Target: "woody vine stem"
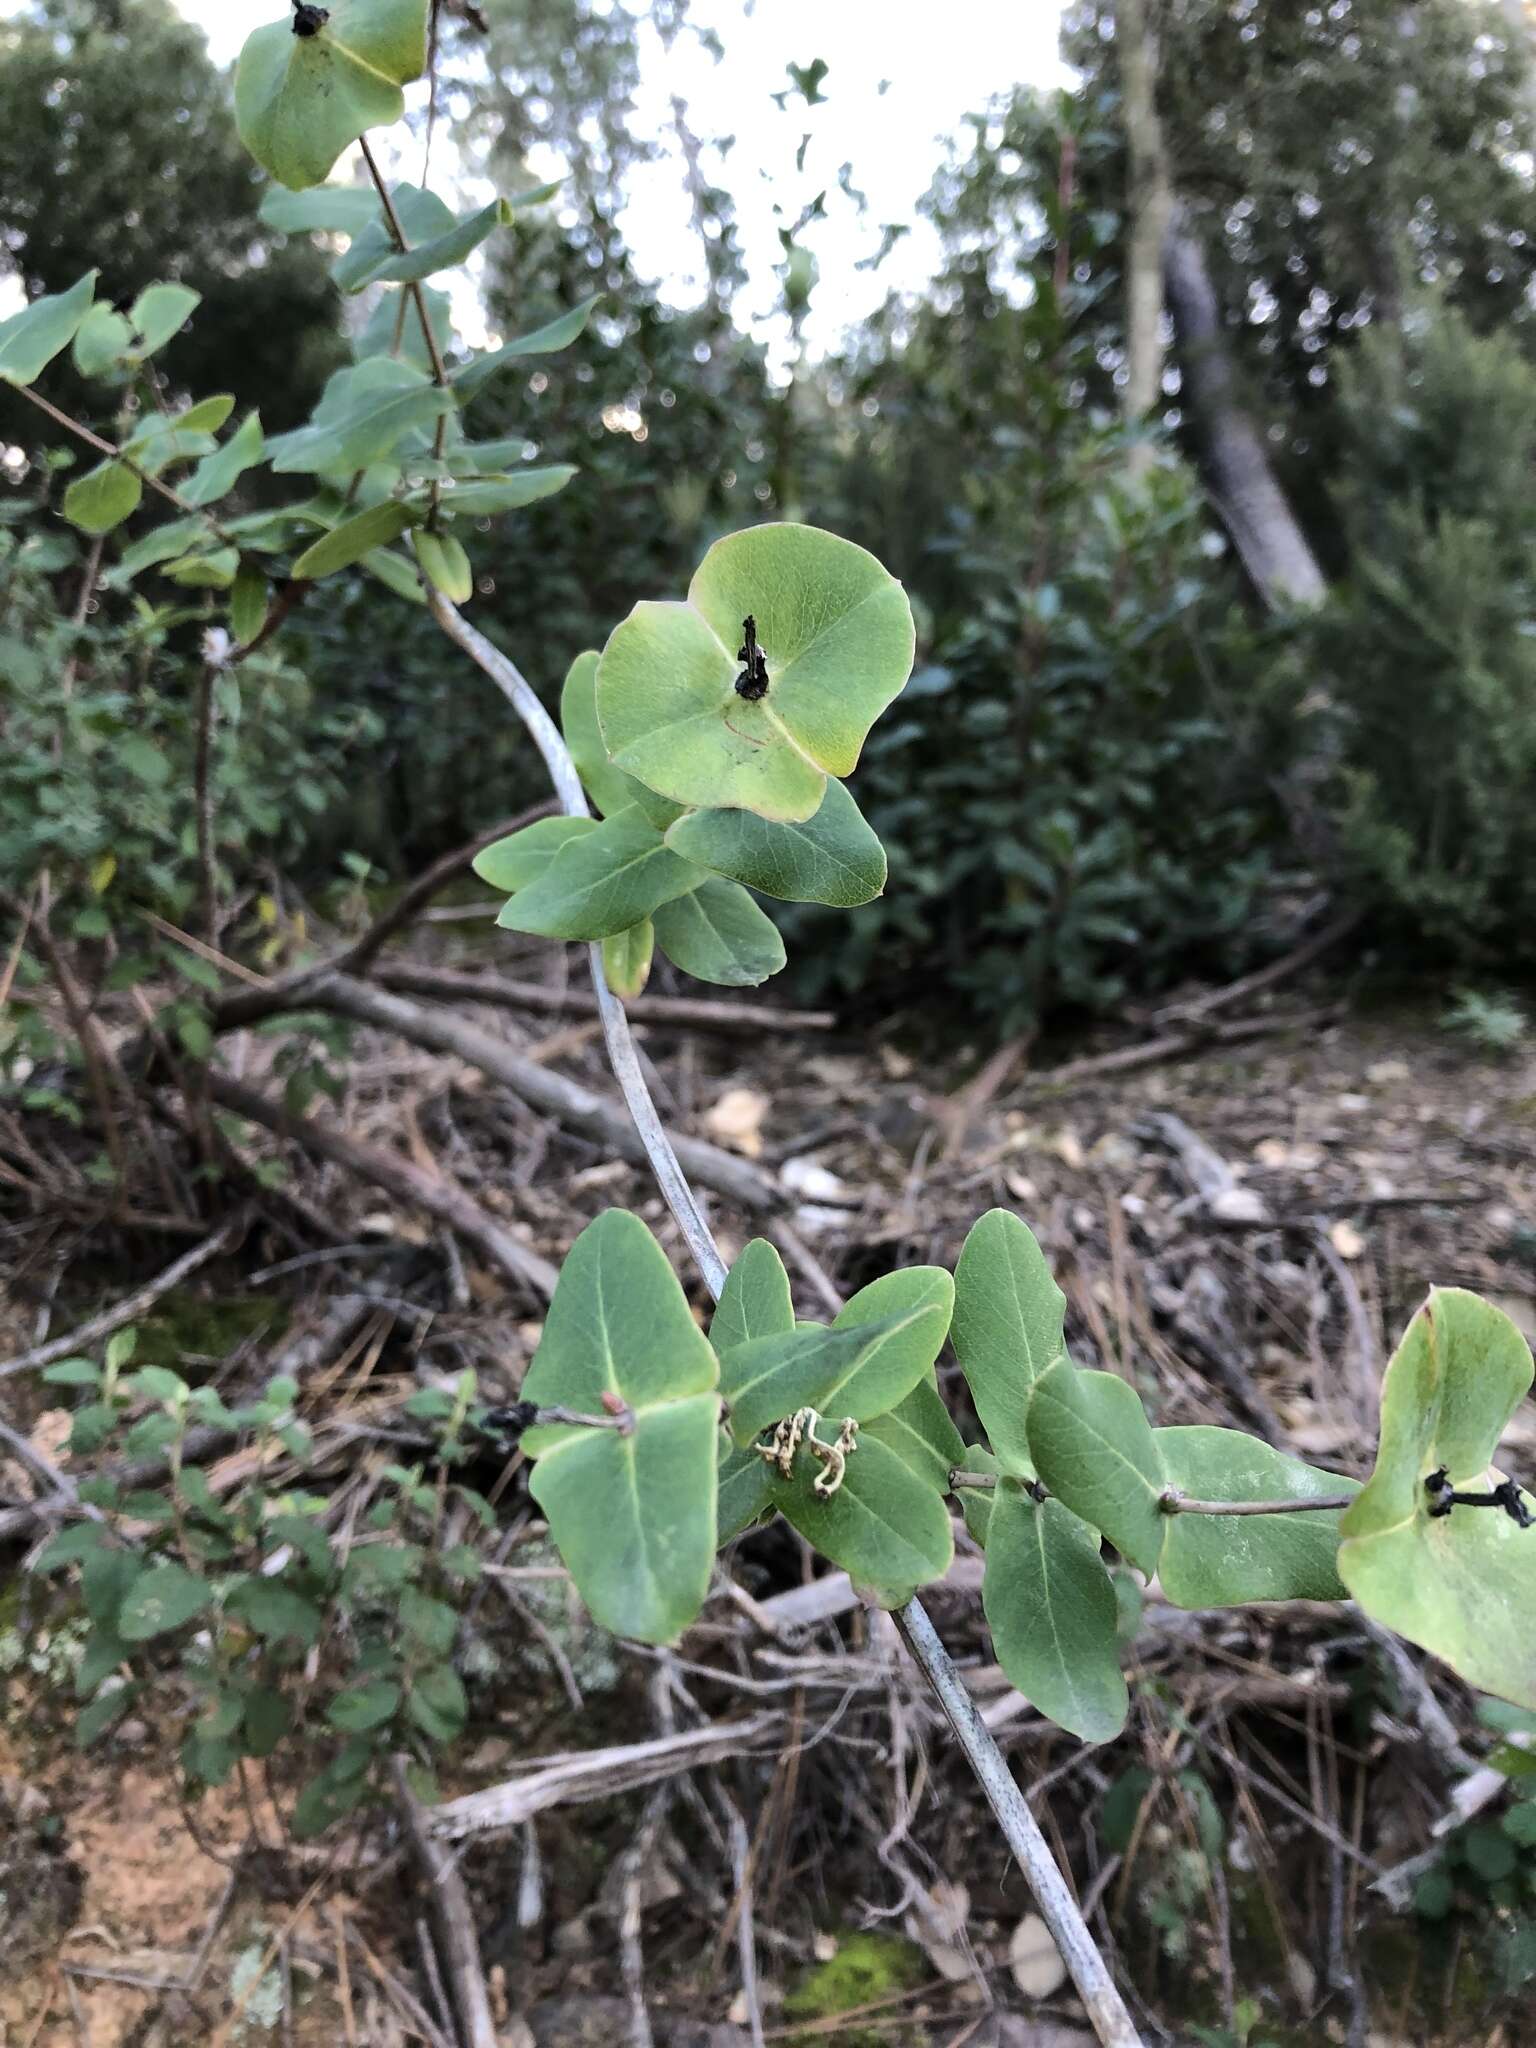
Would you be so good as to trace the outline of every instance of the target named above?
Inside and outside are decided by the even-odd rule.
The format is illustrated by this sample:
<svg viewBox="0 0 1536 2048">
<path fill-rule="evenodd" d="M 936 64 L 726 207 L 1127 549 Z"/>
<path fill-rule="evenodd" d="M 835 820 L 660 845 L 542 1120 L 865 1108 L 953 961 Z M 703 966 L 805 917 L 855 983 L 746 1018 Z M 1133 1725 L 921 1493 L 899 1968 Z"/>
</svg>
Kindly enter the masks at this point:
<svg viewBox="0 0 1536 2048">
<path fill-rule="evenodd" d="M 893 1617 L 905 1643 L 935 1694 L 1017 1860 L 1104 2048 L 1142 2048 L 1141 2039 L 1070 1889 L 1056 1865 L 1039 1826 L 998 1745 L 983 1721 L 920 1601 L 914 1596 Z M 589 947 L 591 975 L 609 1059 L 662 1193 L 714 1298 L 718 1299 L 728 1271 L 651 1098 L 624 1009 L 607 985 L 599 946 Z M 540 750 L 566 815 L 590 816 L 576 769 L 558 729 L 517 666 L 437 592 L 427 594 L 437 626 L 496 683 Z"/>
</svg>

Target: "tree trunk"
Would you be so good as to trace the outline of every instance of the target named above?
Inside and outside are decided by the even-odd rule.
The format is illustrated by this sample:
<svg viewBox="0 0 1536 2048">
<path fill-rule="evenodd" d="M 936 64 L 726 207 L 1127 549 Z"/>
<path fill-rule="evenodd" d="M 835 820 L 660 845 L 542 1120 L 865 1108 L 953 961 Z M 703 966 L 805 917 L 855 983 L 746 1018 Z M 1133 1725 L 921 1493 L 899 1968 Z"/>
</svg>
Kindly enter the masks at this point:
<svg viewBox="0 0 1536 2048">
<path fill-rule="evenodd" d="M 1129 425 L 1151 416 L 1161 400 L 1163 369 L 1163 254 L 1173 205 L 1163 136 L 1155 99 L 1156 55 L 1143 0 L 1118 0 L 1115 19 L 1127 148 L 1125 321 L 1127 368 L 1123 413 Z M 1133 476 L 1143 475 L 1152 461 L 1151 443 L 1141 442 L 1131 448 L 1128 465 Z"/>
<path fill-rule="evenodd" d="M 1203 245 L 1185 209 L 1175 204 L 1164 253 L 1165 284 L 1178 339 L 1185 402 L 1200 447 L 1208 490 L 1256 590 L 1272 609 L 1319 603 L 1326 592 L 1322 573 L 1276 479 L 1260 431 L 1241 405 Z"/>
</svg>

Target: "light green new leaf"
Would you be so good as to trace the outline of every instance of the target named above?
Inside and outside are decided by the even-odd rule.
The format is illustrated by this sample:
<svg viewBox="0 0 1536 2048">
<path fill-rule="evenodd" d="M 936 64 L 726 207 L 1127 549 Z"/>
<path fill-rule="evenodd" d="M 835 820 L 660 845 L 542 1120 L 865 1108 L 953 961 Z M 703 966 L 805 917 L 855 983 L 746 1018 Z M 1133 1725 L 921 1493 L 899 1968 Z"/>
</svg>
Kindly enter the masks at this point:
<svg viewBox="0 0 1536 2048">
<path fill-rule="evenodd" d="M 561 730 L 591 801 L 605 817 L 636 803 L 653 827 L 662 832 L 679 816 L 678 809 L 617 768 L 607 756 L 596 714 L 595 685 L 600 656 L 594 650 L 576 656 L 563 685 L 560 708 Z"/>
<path fill-rule="evenodd" d="M 655 943 L 655 932 L 650 920 L 646 919 L 622 932 L 605 937 L 601 942 L 604 974 L 610 990 L 621 998 L 633 998 L 642 992 L 649 977 Z"/>
<path fill-rule="evenodd" d="M 809 1405 L 837 1424 L 849 1417 L 862 1423 L 896 1406 L 927 1369 L 943 1340 L 944 1310 L 937 1302 L 907 1307 L 879 1320 L 829 1327 L 807 1322 L 788 1332 L 757 1338 L 729 1350 L 721 1359 L 721 1388 L 728 1406 L 727 1424 L 737 1445 L 749 1444 L 763 1429 Z"/>
<path fill-rule="evenodd" d="M 0 323 L 0 380 L 22 386 L 30 385 L 56 356 L 69 346 L 92 305 L 97 270 L 91 270 L 64 293 L 39 298 Z"/>
<path fill-rule="evenodd" d="M 740 807 L 783 821 L 809 820 L 823 803 L 827 776 L 851 772 L 870 726 L 906 683 L 914 645 L 910 607 L 901 587 L 867 551 L 816 528 L 790 524 L 768 524 L 726 537 L 708 551 L 683 604 L 641 603 L 609 638 L 599 670 L 596 699 L 605 743 L 617 764 L 672 800 L 689 805 Z M 769 676 L 768 694 L 752 703 L 736 693 L 743 620 L 753 615 Z"/>
<path fill-rule="evenodd" d="M 371 185 L 317 186 L 297 191 L 271 186 L 264 193 L 257 213 L 264 224 L 284 233 L 316 232 L 339 233 L 355 236 L 381 217 L 378 197 Z"/>
<path fill-rule="evenodd" d="M 582 333 L 601 295 L 594 295 L 538 329 L 516 338 L 493 351 L 480 354 L 451 374 L 450 380 L 459 405 L 467 405 L 491 377 L 509 364 L 527 357 L 557 352 L 564 349 Z"/>
<path fill-rule="evenodd" d="M 1034 1471 L 1025 1424 L 1033 1382 L 1063 1355 L 1065 1300 L 1031 1231 L 1012 1213 L 997 1208 L 984 1215 L 970 1230 L 955 1270 L 956 1298 L 951 1338 L 990 1444 L 1006 1470 L 1032 1476 Z"/>
<path fill-rule="evenodd" d="M 133 334 L 132 356 L 140 360 L 153 354 L 183 328 L 201 301 L 202 295 L 186 286 L 173 283 L 152 283 L 140 292 L 128 315 Z"/>
<path fill-rule="evenodd" d="M 815 1494 L 815 1481 L 825 1469 L 803 1445 L 796 1455 L 793 1478 L 787 1482 L 769 1466 L 770 1494 L 773 1503 L 818 1552 L 862 1584 L 886 1592 L 889 1604 L 896 1604 L 915 1587 L 942 1577 L 953 1559 L 953 1532 L 942 1494 L 886 1443 L 860 1433 L 854 1452 L 848 1457 L 843 1484 L 826 1500 Z M 829 1442 L 837 1432 L 829 1426 L 820 1433 Z"/>
<path fill-rule="evenodd" d="M 875 1437 L 896 1453 L 911 1469 L 942 1494 L 949 1490 L 949 1473 L 961 1466 L 969 1454 L 931 1374 L 925 1376 L 895 1408 L 861 1426 L 860 1441 Z"/>
<path fill-rule="evenodd" d="M 790 1283 L 779 1252 L 767 1239 L 751 1239 L 730 1268 L 711 1322 L 709 1339 L 718 1356 L 758 1338 L 791 1333 L 795 1327 Z"/>
<path fill-rule="evenodd" d="M 494 477 L 474 477 L 453 481 L 442 493 L 442 505 L 451 513 L 473 518 L 489 517 L 524 507 L 561 491 L 577 473 L 576 465 L 558 464 L 525 469 Z"/>
<path fill-rule="evenodd" d="M 777 899 L 853 908 L 880 896 L 888 874 L 884 848 L 842 783 L 829 778 L 821 805 L 812 817 L 800 823 L 776 823 L 745 809 L 704 809 L 687 812 L 668 829 L 667 841 L 676 851 L 700 865 Z"/>
<path fill-rule="evenodd" d="M 434 534 L 420 527 L 413 532 L 412 545 L 419 565 L 430 583 L 454 604 L 466 603 L 473 594 L 474 585 L 472 565 L 462 544 L 452 537 Z"/>
<path fill-rule="evenodd" d="M 88 310 L 75 333 L 72 348 L 72 360 L 77 371 L 84 377 L 95 378 L 114 368 L 132 347 L 133 331 L 127 319 L 106 302 L 95 302 Z"/>
<path fill-rule="evenodd" d="M 655 913 L 655 939 L 662 952 L 676 967 L 700 980 L 723 986 L 756 986 L 783 968 L 787 960 L 781 937 L 772 921 L 738 884 L 710 876 L 686 894 L 659 907 Z"/>
<path fill-rule="evenodd" d="M 1151 1577 L 1157 1569 L 1168 1519 L 1159 1502 L 1168 1483 L 1151 1426 L 1135 1390 L 1115 1373 L 1079 1370 L 1063 1356 L 1033 1383 L 1026 1415 L 1028 1445 L 1037 1476 L 1068 1509 L 1105 1535 L 1127 1560 Z"/>
<path fill-rule="evenodd" d="M 213 395 L 192 405 L 177 417 L 176 425 L 181 431 L 215 433 L 223 427 L 233 411 L 235 402 L 234 395 L 225 393 Z"/>
<path fill-rule="evenodd" d="M 1189 1514 L 1168 1516 L 1158 1576 L 1168 1598 L 1176 1605 L 1196 1610 L 1291 1598 L 1338 1600 L 1345 1596 L 1336 1565 L 1340 1517 L 1336 1511 L 1228 1518 Z M 1358 1483 L 1314 1468 L 1241 1431 L 1209 1426 L 1159 1428 L 1153 1433 L 1167 1485 L 1191 1499 L 1235 1502 L 1326 1498 L 1354 1492 Z"/>
<path fill-rule="evenodd" d="M 259 570 L 248 566 L 240 569 L 231 588 L 230 605 L 230 624 L 232 633 L 239 646 L 250 646 L 258 637 L 266 621 L 268 609 L 268 588 L 266 576 Z"/>
<path fill-rule="evenodd" d="M 497 227 L 510 225 L 514 218 L 512 206 L 500 197 L 477 212 L 456 222 L 451 229 L 403 252 L 397 252 L 367 272 L 359 281 L 349 282 L 347 289 L 354 292 L 374 282 L 409 284 L 462 264 Z"/>
<path fill-rule="evenodd" d="M 142 497 L 142 482 L 137 474 L 122 463 L 111 461 L 101 464 L 70 484 L 65 493 L 63 504 L 64 517 L 79 529 L 93 535 L 107 534 L 129 517 L 137 509 Z"/>
<path fill-rule="evenodd" d="M 355 563 L 377 547 L 384 546 L 416 523 L 421 515 L 397 500 L 389 499 L 354 516 L 312 544 L 293 562 L 292 573 L 296 580 L 310 580 L 327 576 Z"/>
<path fill-rule="evenodd" d="M 186 428 L 184 418 L 173 418 L 156 412 L 148 414 L 120 451 L 132 459 L 142 471 L 152 476 L 158 476 L 175 463 L 194 461 L 213 453 L 217 445 L 212 433 Z"/>
<path fill-rule="evenodd" d="M 509 899 L 498 920 L 502 927 L 549 937 L 594 940 L 621 931 L 653 914 L 660 905 L 698 885 L 703 874 L 666 848 L 660 836 L 632 806 L 568 841 L 543 873 Z"/>
<path fill-rule="evenodd" d="M 544 872 L 565 844 L 597 829 L 595 819 L 561 816 L 540 819 L 481 850 L 472 860 L 473 871 L 493 888 L 510 892 L 524 888 Z"/>
<path fill-rule="evenodd" d="M 392 550 L 387 548 L 373 551 L 363 559 L 361 566 L 396 595 L 409 602 L 424 606 L 426 600 L 414 564 Z"/>
<path fill-rule="evenodd" d="M 356 471 L 384 458 L 411 433 L 425 434 L 438 417 L 452 409 L 452 399 L 414 365 L 382 356 L 335 372 L 307 425 L 270 439 L 266 449 L 273 470 L 280 473 L 315 473 L 332 470 Z"/>
<path fill-rule="evenodd" d="M 1453 1507 L 1448 1515 L 1431 1516 L 1426 1476 L 1444 1467 L 1453 1488 L 1478 1491 L 1503 1481 L 1491 1461 L 1512 1414 L 1532 1384 L 1531 1349 L 1510 1317 L 1464 1289 L 1435 1289 L 1413 1319 L 1390 1363 L 1382 1385 L 1380 1445 L 1373 1475 L 1342 1518 L 1338 1566 L 1344 1584 L 1367 1613 L 1451 1664 L 1472 1686 L 1527 1707 L 1536 1707 L 1536 1531 L 1522 1529 L 1500 1510 Z"/>
<path fill-rule="evenodd" d="M 162 573 L 169 579 L 189 588 L 228 589 L 234 584 L 239 568 L 239 554 L 234 548 L 219 548 L 208 552 L 190 553 L 166 565 Z"/>
<path fill-rule="evenodd" d="M 181 486 L 180 494 L 187 503 L 200 507 L 215 503 L 230 491 L 239 477 L 262 460 L 265 444 L 259 413 L 252 411 L 227 442 L 199 462 L 196 468 Z"/>
<path fill-rule="evenodd" d="M 605 1212 L 579 1236 L 565 1261 L 536 1355 L 520 1391 L 526 1400 L 602 1414 L 605 1395 L 626 1405 L 635 1418 L 632 1433 L 544 1424 L 524 1434 L 524 1447 L 536 1460 L 530 1488 L 548 1517 L 553 1538 L 594 1618 L 615 1632 L 654 1642 L 674 1641 L 703 1605 L 714 1550 L 718 1425 L 718 1364 L 659 1245 L 637 1217 L 618 1210 Z"/>
<path fill-rule="evenodd" d="M 333 0 L 328 16 L 313 35 L 296 34 L 293 14 L 253 32 L 242 49 L 235 80 L 236 119 L 242 142 L 259 163 L 286 186 L 297 189 L 320 184 L 346 146 L 370 127 L 395 123 L 405 111 L 401 87 L 419 75 L 425 66 L 427 0 Z"/>
<path fill-rule="evenodd" d="M 1116 1596 L 1100 1555 L 1098 1534 L 1054 1498 L 1037 1504 L 1018 1482 L 1003 1482 L 994 1494 L 987 1533 L 983 1604 L 998 1658 L 1007 1677 L 1044 1715 L 1088 1742 L 1104 1742 L 1121 1731 L 1128 1708 L 1128 1692 L 1118 1659 Z"/>
<path fill-rule="evenodd" d="M 118 1612 L 116 1623 L 117 1634 L 127 1642 L 144 1642 L 181 1626 L 212 1603 L 212 1588 L 203 1580 L 174 1562 L 155 1565 L 135 1579 Z"/>
</svg>

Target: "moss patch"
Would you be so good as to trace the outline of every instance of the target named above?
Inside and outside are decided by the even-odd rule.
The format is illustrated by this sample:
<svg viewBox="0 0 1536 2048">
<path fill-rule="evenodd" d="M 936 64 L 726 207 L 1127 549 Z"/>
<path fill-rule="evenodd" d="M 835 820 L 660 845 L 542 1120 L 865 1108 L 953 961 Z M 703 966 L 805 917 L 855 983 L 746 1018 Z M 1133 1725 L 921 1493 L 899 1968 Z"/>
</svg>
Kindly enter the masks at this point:
<svg viewBox="0 0 1536 2048">
<path fill-rule="evenodd" d="M 201 1359 L 223 1359 L 242 1342 L 254 1336 L 279 1337 L 287 1326 L 288 1313 L 280 1301 L 255 1295 L 207 1297 L 190 1290 L 175 1290 L 156 1304 L 151 1314 L 138 1324 L 138 1340 L 132 1363 L 136 1366 L 154 1364 L 181 1371 L 184 1364 Z"/>
<path fill-rule="evenodd" d="M 921 1951 L 913 1944 L 895 1936 L 859 1931 L 841 1936 L 836 1954 L 810 1971 L 785 1999 L 784 2012 L 788 2021 L 820 2021 L 855 2012 L 921 1984 L 931 1974 Z M 899 2008 L 885 2007 L 868 2017 L 880 2025 L 863 2026 L 855 2019 L 845 2028 L 791 2037 L 808 2048 L 814 2043 L 834 2041 L 844 2048 L 890 2048 L 891 2043 L 916 2038 L 905 2032 L 892 2032 L 891 2021 L 899 2016 Z"/>
</svg>

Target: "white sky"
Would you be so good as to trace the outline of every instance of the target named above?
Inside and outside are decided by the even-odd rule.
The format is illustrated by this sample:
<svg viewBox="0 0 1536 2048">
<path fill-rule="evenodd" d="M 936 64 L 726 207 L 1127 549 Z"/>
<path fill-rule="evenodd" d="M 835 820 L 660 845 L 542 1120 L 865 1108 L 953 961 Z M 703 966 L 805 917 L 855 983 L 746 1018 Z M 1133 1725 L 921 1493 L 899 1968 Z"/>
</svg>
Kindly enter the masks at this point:
<svg viewBox="0 0 1536 2048">
<path fill-rule="evenodd" d="M 966 114 L 1018 81 L 1052 86 L 1068 77 L 1056 54 L 1061 0 L 851 0 L 693 0 L 692 19 L 718 32 L 726 53 L 718 65 L 686 34 L 669 54 L 648 34 L 643 45 L 637 128 L 668 143 L 670 160 L 642 173 L 623 224 L 642 270 L 683 301 L 694 298 L 701 248 L 691 229 L 670 120 L 674 93 L 691 103 L 695 132 L 736 131 L 737 143 L 723 163 L 709 162 L 708 173 L 733 195 L 752 280 L 737 317 L 757 323 L 769 317 L 777 299 L 777 200 L 786 226 L 824 184 L 829 216 L 808 235 L 822 274 L 805 331 L 812 348 L 826 348 L 896 288 L 917 288 L 932 271 L 935 246 L 914 211 L 940 157 L 940 137 L 957 132 Z M 232 62 L 249 30 L 283 13 L 283 0 L 177 0 L 184 14 L 204 29 L 217 62 Z M 808 64 L 819 55 L 831 68 L 821 86 L 828 103 L 811 109 L 796 97 L 781 115 L 768 96 L 788 86 L 785 63 Z M 912 231 L 876 273 L 853 267 L 877 249 L 883 222 L 911 222 Z M 863 221 L 837 188 L 836 171 L 847 160 L 870 205 Z M 803 172 L 796 172 L 794 156 L 805 131 L 812 134 Z M 0 16 L 17 11 L 21 0 L 0 0 Z M 401 169 L 420 176 L 409 155 Z"/>
</svg>

